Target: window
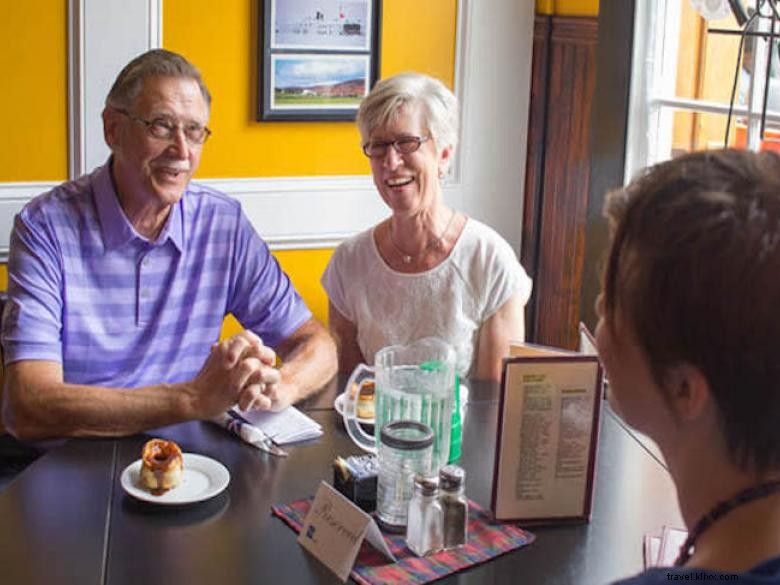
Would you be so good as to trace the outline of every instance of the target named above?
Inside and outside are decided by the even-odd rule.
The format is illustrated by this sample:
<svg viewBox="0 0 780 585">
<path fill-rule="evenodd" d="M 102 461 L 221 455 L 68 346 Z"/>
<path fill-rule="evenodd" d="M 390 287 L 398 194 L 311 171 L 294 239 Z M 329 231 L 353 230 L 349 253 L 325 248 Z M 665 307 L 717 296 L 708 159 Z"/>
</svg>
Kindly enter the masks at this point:
<svg viewBox="0 0 780 585">
<path fill-rule="evenodd" d="M 643 167 L 689 151 L 729 146 L 780 150 L 780 56 L 777 39 L 770 43 L 769 34 L 772 25 L 780 38 L 780 27 L 771 18 L 772 1 L 752 0 L 743 3 L 752 17 L 747 25 L 731 118 L 729 114 L 735 75 L 738 65 L 743 28 L 732 15 L 719 20 L 705 20 L 692 6 L 690 0 L 637 0 L 625 179 L 629 180 Z M 764 116 L 764 89 L 769 79 Z"/>
</svg>

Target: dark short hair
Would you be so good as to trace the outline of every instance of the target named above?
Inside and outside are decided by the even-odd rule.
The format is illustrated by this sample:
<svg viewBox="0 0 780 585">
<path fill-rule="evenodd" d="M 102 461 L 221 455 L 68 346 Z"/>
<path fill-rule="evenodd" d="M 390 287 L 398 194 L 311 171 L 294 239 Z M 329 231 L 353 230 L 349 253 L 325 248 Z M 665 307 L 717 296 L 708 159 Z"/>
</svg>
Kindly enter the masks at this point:
<svg viewBox="0 0 780 585">
<path fill-rule="evenodd" d="M 210 107 L 211 97 L 198 69 L 182 56 L 174 52 L 163 49 L 153 49 L 136 57 L 124 67 L 113 84 L 106 99 L 106 105 L 121 108 L 128 108 L 132 105 L 139 93 L 145 79 L 154 76 L 177 77 L 191 79 L 197 82 L 206 104 Z"/>
<path fill-rule="evenodd" d="M 723 432 L 733 462 L 742 468 L 763 471 L 780 467 L 780 156 L 774 153 L 724 150 L 691 153 L 650 168 L 624 189 L 608 195 L 605 213 L 612 223 L 613 236 L 604 278 L 604 309 L 607 325 L 614 328 L 616 310 L 635 336 L 646 355 L 656 383 L 664 390 L 665 371 L 684 362 L 698 368 L 708 380 L 720 415 Z"/>
</svg>

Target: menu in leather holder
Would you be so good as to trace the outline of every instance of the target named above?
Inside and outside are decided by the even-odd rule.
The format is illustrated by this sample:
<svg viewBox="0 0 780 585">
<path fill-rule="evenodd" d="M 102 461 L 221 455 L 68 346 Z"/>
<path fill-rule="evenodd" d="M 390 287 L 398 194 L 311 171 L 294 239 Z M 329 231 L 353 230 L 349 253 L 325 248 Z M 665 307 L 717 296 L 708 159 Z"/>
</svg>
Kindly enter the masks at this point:
<svg viewBox="0 0 780 585">
<path fill-rule="evenodd" d="M 504 360 L 501 386 L 491 509 L 495 519 L 537 524 L 586 521 L 590 519 L 602 392 L 602 372 L 597 356 L 534 345 L 512 345 L 511 356 Z"/>
</svg>

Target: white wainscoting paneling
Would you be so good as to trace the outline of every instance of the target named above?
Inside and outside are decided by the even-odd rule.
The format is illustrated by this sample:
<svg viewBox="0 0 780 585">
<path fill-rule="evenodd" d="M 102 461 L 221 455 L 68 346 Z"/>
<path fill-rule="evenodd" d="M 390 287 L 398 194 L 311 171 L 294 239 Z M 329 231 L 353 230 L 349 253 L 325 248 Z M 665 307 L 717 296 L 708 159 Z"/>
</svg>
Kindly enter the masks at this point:
<svg viewBox="0 0 780 585">
<path fill-rule="evenodd" d="M 378 194 L 370 176 L 323 176 L 317 177 L 205 179 L 195 181 L 238 199 L 253 225 L 272 249 L 307 249 L 335 247 L 346 238 L 374 224 L 388 215 L 388 210 Z M 6 261 L 10 234 L 14 216 L 30 199 L 55 187 L 57 182 L 34 183 L 0 183 L 0 256 L 0 261 Z M 445 181 L 445 198 L 457 208 L 458 184 Z"/>
<path fill-rule="evenodd" d="M 0 183 L 0 239 L 0 262 L 6 262 L 8 254 L 11 233 L 15 216 L 28 201 L 37 195 L 49 190 L 58 184 L 57 182 L 18 182 L 8 183 Z"/>
<path fill-rule="evenodd" d="M 198 181 L 217 190 L 228 194 L 241 201 L 244 210 L 258 232 L 273 249 L 304 249 L 334 247 L 345 238 L 376 222 L 387 212 L 369 176 L 331 176 L 325 177 L 227 179 L 214 179 Z"/>
<path fill-rule="evenodd" d="M 389 211 L 378 194 L 370 176 L 323 176 L 315 177 L 233 179 L 208 179 L 199 182 L 237 198 L 255 227 L 272 249 L 305 249 L 334 247 L 346 238 L 376 223 L 388 215 Z M 458 185 L 445 181 L 444 187 L 445 197 L 451 205 L 458 206 Z"/>
</svg>

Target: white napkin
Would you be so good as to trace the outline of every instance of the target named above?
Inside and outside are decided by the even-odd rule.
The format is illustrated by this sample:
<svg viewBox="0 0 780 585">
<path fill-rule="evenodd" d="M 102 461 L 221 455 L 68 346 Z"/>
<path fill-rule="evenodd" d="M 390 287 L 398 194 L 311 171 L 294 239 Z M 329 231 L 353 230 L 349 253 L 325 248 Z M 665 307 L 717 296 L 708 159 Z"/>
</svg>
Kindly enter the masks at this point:
<svg viewBox="0 0 780 585">
<path fill-rule="evenodd" d="M 237 410 L 234 414 L 242 420 L 261 430 L 277 445 L 283 445 L 317 438 L 323 435 L 322 427 L 313 419 L 292 405 L 280 411 L 257 410 L 249 411 Z"/>
<path fill-rule="evenodd" d="M 287 452 L 277 446 L 269 436 L 262 430 L 250 424 L 247 424 L 236 415 L 226 412 L 212 419 L 213 422 L 226 429 L 248 443 L 262 450 L 277 456 L 288 456 Z"/>
</svg>

